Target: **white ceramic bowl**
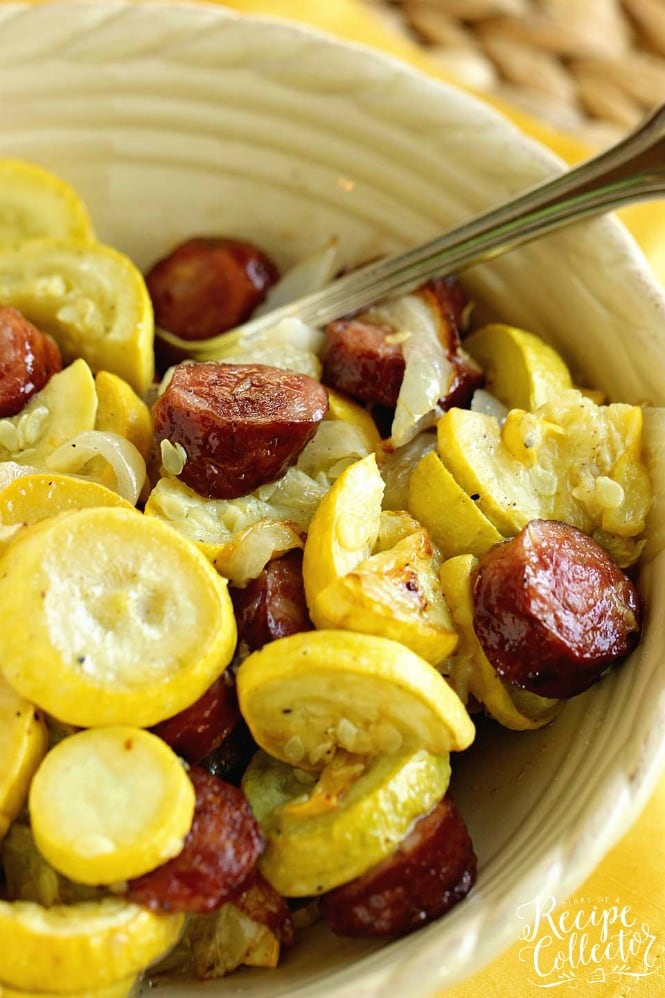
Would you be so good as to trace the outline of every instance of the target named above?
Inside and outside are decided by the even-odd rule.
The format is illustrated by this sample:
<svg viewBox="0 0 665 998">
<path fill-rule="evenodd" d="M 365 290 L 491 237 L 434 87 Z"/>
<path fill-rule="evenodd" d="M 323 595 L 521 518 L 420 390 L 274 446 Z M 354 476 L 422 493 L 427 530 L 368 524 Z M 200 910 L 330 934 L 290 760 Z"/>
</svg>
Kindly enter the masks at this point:
<svg viewBox="0 0 665 998">
<path fill-rule="evenodd" d="M 0 155 L 26 158 L 43 164 L 77 186 L 91 210 L 99 236 L 146 265 L 182 237 L 202 231 L 237 234 L 264 244 L 282 265 L 291 262 L 335 233 L 349 262 L 425 239 L 561 169 L 555 158 L 482 105 L 391 60 L 284 23 L 238 18 L 213 6 L 98 1 L 86 4 L 0 5 Z M 586 694 L 571 702 L 556 725 L 535 733 L 484 732 L 473 749 L 457 760 L 453 789 L 473 835 L 480 862 L 479 882 L 470 897 L 438 923 L 391 945 L 335 940 L 319 926 L 308 933 L 276 972 L 246 971 L 200 988 L 214 994 L 323 996 L 425 995 L 472 974 L 519 934 L 518 907 L 538 896 L 568 897 L 639 813 L 662 765 L 665 722 L 665 556 L 659 555 L 641 575 L 647 615 L 644 639 L 631 660 Z M 468 273 L 468 285 L 497 315 L 550 338 L 579 373 L 620 401 L 665 403 L 665 304 L 636 248 L 617 224 L 607 219 L 586 223 Z M 168 995 L 198 994 L 198 985 L 169 988 Z"/>
</svg>

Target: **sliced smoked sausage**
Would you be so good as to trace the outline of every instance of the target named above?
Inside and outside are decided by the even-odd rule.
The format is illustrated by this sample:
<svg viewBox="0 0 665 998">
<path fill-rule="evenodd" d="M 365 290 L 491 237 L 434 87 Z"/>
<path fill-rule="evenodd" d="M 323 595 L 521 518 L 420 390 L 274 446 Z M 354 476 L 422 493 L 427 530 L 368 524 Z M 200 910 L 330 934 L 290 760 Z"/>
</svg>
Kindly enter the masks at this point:
<svg viewBox="0 0 665 998">
<path fill-rule="evenodd" d="M 405 369 L 405 361 L 401 343 L 390 340 L 390 334 L 395 331 L 361 316 L 354 318 L 337 320 L 329 324 L 325 331 L 326 341 L 322 381 L 359 401 L 374 405 L 380 405 L 393 409 L 395 408 Z"/>
<path fill-rule="evenodd" d="M 154 264 L 144 278 L 154 306 L 156 323 L 183 339 L 196 340 L 210 338 L 244 322 L 264 299 L 269 289 L 279 278 L 278 268 L 267 254 L 250 242 L 230 238 L 212 237 L 193 237 L 180 244 L 168 255 Z"/>
<path fill-rule="evenodd" d="M 203 913 L 214 911 L 249 884 L 263 848 L 261 832 L 243 792 L 198 767 L 191 767 L 189 772 L 196 794 L 195 810 L 192 826 L 179 855 L 149 873 L 128 882 L 126 895 L 130 900 L 156 911 Z"/>
<path fill-rule="evenodd" d="M 637 643 L 640 631 L 640 603 L 636 586 L 593 539 L 576 528 L 559 521 L 532 520 L 514 539 L 498 544 L 479 560 L 473 579 L 474 629 L 490 662 L 506 681 L 540 695 L 555 698 L 569 698 L 588 688 L 613 661 L 629 652 Z"/>
<path fill-rule="evenodd" d="M 176 753 L 191 763 L 197 763 L 216 750 L 235 728 L 241 719 L 235 689 L 231 676 L 224 673 L 192 705 L 153 727 L 152 731 L 173 748 Z"/>
<path fill-rule="evenodd" d="M 32 395 L 43 388 L 53 374 L 61 370 L 62 362 L 60 351 L 54 340 L 39 330 L 16 309 L 6 306 L 0 306 L 0 418 L 10 417 L 20 412 Z"/>
<path fill-rule="evenodd" d="M 366 312 L 330 323 L 326 328 L 323 379 L 325 383 L 371 406 L 381 406 L 392 410 L 396 407 L 405 369 L 403 331 L 377 317 L 377 313 L 371 309 Z M 451 364 L 451 378 L 447 391 L 438 403 L 442 409 L 467 404 L 474 390 L 483 383 L 484 377 L 480 367 L 461 349 L 460 328 L 466 321 L 468 301 L 461 285 L 455 277 L 444 277 L 426 283 L 414 293 L 424 300 L 435 324 L 439 339 Z"/>
<path fill-rule="evenodd" d="M 221 779 L 236 786 L 240 786 L 243 775 L 252 757 L 259 748 L 254 740 L 243 718 L 220 745 L 201 761 L 201 766 L 212 774 Z"/>
<path fill-rule="evenodd" d="M 321 384 L 309 376 L 262 365 L 203 362 L 176 365 L 169 385 L 152 408 L 154 431 L 159 442 L 167 438 L 173 445 L 180 444 L 187 457 L 178 477 L 198 493 L 209 498 L 231 499 L 246 494 L 264 483 L 276 480 L 293 464 L 316 431 L 328 408 L 328 394 Z"/>
<path fill-rule="evenodd" d="M 465 288 L 456 275 L 445 275 L 428 281 L 424 287 L 430 290 L 437 298 L 440 310 L 447 321 L 462 337 L 468 328 L 471 309 L 471 304 Z"/>
<path fill-rule="evenodd" d="M 233 602 L 238 628 L 238 639 L 246 642 L 251 650 L 258 649 L 270 641 L 296 633 L 312 629 L 313 625 L 308 614 L 302 574 L 302 550 L 295 549 L 282 556 L 271 560 L 256 579 L 251 580 L 245 588 L 228 587 Z"/>
<path fill-rule="evenodd" d="M 434 809 L 419 819 L 394 853 L 359 877 L 333 890 L 321 899 L 321 913 L 334 933 L 346 936 L 397 936 L 406 934 L 443 914 L 465 897 L 475 882 L 477 861 L 466 825 L 450 796 L 446 796 Z"/>
<path fill-rule="evenodd" d="M 461 340 L 461 332 L 466 324 L 469 303 L 464 289 L 456 277 L 441 277 L 428 282 L 416 292 L 428 304 L 437 324 L 438 335 L 452 367 L 451 378 L 445 395 L 437 401 L 440 409 L 446 410 L 454 406 L 465 407 L 469 405 L 474 391 L 485 383 L 484 372 L 472 357 L 463 350 Z"/>
</svg>

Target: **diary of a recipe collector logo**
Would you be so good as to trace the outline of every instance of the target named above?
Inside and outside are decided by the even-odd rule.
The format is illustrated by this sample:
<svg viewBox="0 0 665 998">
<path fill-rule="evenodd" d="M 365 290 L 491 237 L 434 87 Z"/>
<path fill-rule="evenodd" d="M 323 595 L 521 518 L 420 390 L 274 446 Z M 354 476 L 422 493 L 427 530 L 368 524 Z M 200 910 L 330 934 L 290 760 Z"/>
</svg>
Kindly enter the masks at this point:
<svg viewBox="0 0 665 998">
<path fill-rule="evenodd" d="M 592 993 L 592 986 L 623 983 L 628 988 L 636 985 L 639 979 L 650 977 L 662 971 L 659 953 L 661 946 L 649 926 L 632 907 L 616 897 L 575 897 L 560 905 L 553 896 L 540 896 L 518 907 L 517 915 L 521 923 L 519 959 L 527 965 L 529 982 L 537 987 L 547 989 L 582 989 L 584 993 Z"/>
</svg>

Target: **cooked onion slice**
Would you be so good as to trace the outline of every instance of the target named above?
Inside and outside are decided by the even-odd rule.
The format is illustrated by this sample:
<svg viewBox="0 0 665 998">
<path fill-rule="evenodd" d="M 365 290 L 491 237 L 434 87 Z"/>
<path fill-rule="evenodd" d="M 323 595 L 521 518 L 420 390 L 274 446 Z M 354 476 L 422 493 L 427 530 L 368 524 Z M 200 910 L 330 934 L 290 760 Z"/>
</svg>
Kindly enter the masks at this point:
<svg viewBox="0 0 665 998">
<path fill-rule="evenodd" d="M 73 474 L 82 473 L 87 465 L 93 458 L 100 457 L 109 465 L 115 476 L 114 490 L 133 505 L 136 504 L 146 478 L 146 470 L 145 461 L 135 446 L 123 437 L 115 433 L 106 431 L 88 430 L 78 434 L 62 445 L 45 459 L 48 470 Z"/>
<path fill-rule="evenodd" d="M 408 294 L 373 309 L 372 313 L 375 318 L 398 331 L 403 347 L 405 369 L 391 430 L 391 442 L 396 447 L 402 446 L 414 438 L 418 432 L 431 426 L 441 413 L 437 403 L 447 395 L 454 372 L 453 367 L 439 336 L 436 316 L 425 300 L 416 295 Z"/>
<path fill-rule="evenodd" d="M 337 240 L 333 238 L 323 246 L 302 258 L 286 271 L 282 277 L 270 290 L 263 303 L 254 310 L 253 317 L 257 317 L 323 288 L 333 279 L 340 267 L 340 261 Z"/>
</svg>

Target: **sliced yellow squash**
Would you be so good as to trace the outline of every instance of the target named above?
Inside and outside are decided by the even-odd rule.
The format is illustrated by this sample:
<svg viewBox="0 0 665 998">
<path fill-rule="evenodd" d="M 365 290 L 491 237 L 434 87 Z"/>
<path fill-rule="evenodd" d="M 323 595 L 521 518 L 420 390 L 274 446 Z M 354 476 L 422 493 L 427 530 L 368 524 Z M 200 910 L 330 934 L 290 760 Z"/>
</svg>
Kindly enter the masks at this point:
<svg viewBox="0 0 665 998">
<path fill-rule="evenodd" d="M 390 639 L 353 632 L 321 630 L 296 634 L 270 643 L 246 658 L 236 674 L 240 709 L 258 745 L 277 759 L 308 769 L 320 768 L 338 747 L 357 754 L 377 754 L 417 747 L 438 754 L 469 747 L 476 732 L 463 704 L 435 668 L 400 643 Z"/>
<path fill-rule="evenodd" d="M 35 164 L 13 159 L 0 159 L 0 246 L 12 246 L 25 241 L 40 238 L 69 239 L 92 241 L 94 234 L 86 206 L 73 188 L 49 171 Z"/>
<path fill-rule="evenodd" d="M 306 597 L 312 618 L 316 624 L 316 597 L 325 587 L 350 571 L 371 554 L 378 536 L 384 483 L 377 466 L 375 454 L 371 454 L 346 468 L 320 502 L 310 524 L 303 557 L 303 575 Z"/>
<path fill-rule="evenodd" d="M 409 536 L 421 530 L 421 524 L 405 510 L 399 509 L 381 510 L 379 525 L 379 532 L 374 548 L 374 554 L 389 550 Z"/>
<path fill-rule="evenodd" d="M 494 323 L 485 326 L 465 338 L 464 348 L 481 366 L 486 376 L 486 389 L 510 409 L 534 410 L 565 390 L 572 388 L 571 374 L 561 356 L 541 338 L 532 333 L 506 324 Z"/>
<path fill-rule="evenodd" d="M 385 484 L 372 454 L 347 468 L 323 497 L 313 517 L 304 547 L 303 574 L 306 598 L 311 619 L 318 629 L 345 629 L 392 638 L 401 642 L 434 665 L 453 651 L 457 639 L 445 603 L 441 596 L 431 542 L 424 528 L 405 512 L 385 512 L 380 509 Z"/>
<path fill-rule="evenodd" d="M 31 780 L 46 751 L 47 743 L 46 723 L 34 706 L 15 691 L 0 673 L 0 838 L 4 836 L 10 824 L 19 814 L 27 798 Z"/>
<path fill-rule="evenodd" d="M 442 461 L 459 485 L 491 522 L 500 534 L 507 537 L 514 535 L 531 519 L 539 515 L 538 498 L 531 486 L 528 468 L 501 447 L 501 427 L 494 417 L 478 412 L 453 408 L 442 416 L 437 425 L 438 449 Z M 554 478 L 551 487 L 555 492 L 559 484 Z"/>
<path fill-rule="evenodd" d="M 150 458 L 154 443 L 151 416 L 148 407 L 127 382 L 117 375 L 107 371 L 99 371 L 95 377 L 95 385 L 98 401 L 95 429 L 114 433 L 124 437 L 137 448 L 146 462 Z"/>
<path fill-rule="evenodd" d="M 326 386 L 329 403 L 328 411 L 325 418 L 332 420 L 340 420 L 357 428 L 362 434 L 369 451 L 376 451 L 381 443 L 381 438 L 374 420 L 366 409 L 348 397 L 332 388 Z"/>
<path fill-rule="evenodd" d="M 92 374 L 88 365 L 83 359 L 79 359 L 52 377 L 42 390 L 33 395 L 21 412 L 14 416 L 0 420 L 0 460 L 37 468 L 43 467 L 46 459 L 50 454 L 77 434 L 93 428 L 97 411 L 97 398 Z"/>
<path fill-rule="evenodd" d="M 178 939 L 184 924 L 184 916 L 180 914 L 157 914 L 121 899 L 109 898 L 98 902 L 89 902 L 46 908 L 30 901 L 0 902 L 0 985 L 26 991 L 47 991 L 56 984 L 60 993 L 103 988 L 120 982 L 144 970 L 148 965 L 168 951 Z"/>
<path fill-rule="evenodd" d="M 29 795 L 30 820 L 37 848 L 55 870 L 75 881 L 92 885 L 109 884 L 141 876 L 175 856 L 181 851 L 192 822 L 195 800 L 194 789 L 182 763 L 170 747 L 159 737 L 143 729 L 126 726 L 109 726 L 78 732 L 64 739 L 46 754 L 33 778 Z"/>
<path fill-rule="evenodd" d="M 152 725 L 192 704 L 227 666 L 236 645 L 236 625 L 226 583 L 194 545 L 159 520 L 142 516 L 132 509 L 99 507 L 66 512 L 20 531 L 0 559 L 0 615 L 6 623 L 0 631 L 0 669 L 15 689 L 61 721 L 83 727 L 111 724 Z"/>
<path fill-rule="evenodd" d="M 105 245 L 72 241 L 34 240 L 0 252 L 0 304 L 16 307 L 42 330 L 51 334 L 56 339 L 66 362 L 82 356 L 94 371 L 107 370 L 123 378 L 142 396 L 150 386 L 154 373 L 153 339 L 154 331 L 152 304 L 141 273 L 127 256 Z"/>
<path fill-rule="evenodd" d="M 448 664 L 452 681 L 455 686 L 455 671 L 460 670 L 468 683 L 469 692 L 484 706 L 488 714 L 504 726 L 514 730 L 527 730 L 539 728 L 549 723 L 560 713 L 563 701 L 541 697 L 508 684 L 500 677 L 487 658 L 476 636 L 473 625 L 473 606 L 471 586 L 471 576 L 476 560 L 471 554 L 455 556 L 441 565 L 441 581 L 444 593 L 460 635 L 460 641 L 458 651 Z"/>
<path fill-rule="evenodd" d="M 457 643 L 457 635 L 442 593 L 429 535 L 419 526 L 386 550 L 374 554 L 318 593 L 314 604 L 317 626 L 346 629 L 387 637 L 399 641 L 434 665 L 452 653 Z"/>
<path fill-rule="evenodd" d="M 600 407 L 573 388 L 560 394 L 534 412 L 511 410 L 502 426 L 492 417 L 478 412 L 452 408 L 440 418 L 437 427 L 439 455 L 458 483 L 504 536 L 513 536 L 532 518 L 560 519 L 594 536 L 624 566 L 635 561 L 642 549 L 645 520 L 652 501 L 652 489 L 642 451 L 643 417 L 641 407 L 618 403 Z"/>
<path fill-rule="evenodd" d="M 443 463 L 436 451 L 430 451 L 420 459 L 409 478 L 408 501 L 409 510 L 427 529 L 443 558 L 449 558 L 466 552 L 480 556 L 501 539 L 501 535 L 493 524 L 481 510 L 474 499 L 466 493 Z"/>
<path fill-rule="evenodd" d="M 19 477 L 0 491 L 0 523 L 4 525 L 21 524 L 32 524 L 66 510 L 106 506 L 115 506 L 132 509 L 132 505 L 115 492 L 93 481 L 56 473 L 39 473 Z"/>
<path fill-rule="evenodd" d="M 422 749 L 411 752 L 380 756 L 369 761 L 353 756 L 336 757 L 318 776 L 296 769 L 261 752 L 256 754 L 245 773 L 242 785 L 266 839 L 266 849 L 260 862 L 261 872 L 277 891 L 288 898 L 318 895 L 360 875 L 389 855 L 407 834 L 414 820 L 426 812 L 444 797 L 451 776 L 448 755 L 435 756 Z"/>
<path fill-rule="evenodd" d="M 22 524 L 6 525 L 0 523 L 0 556 L 9 544 L 14 538 L 19 530 L 22 529 Z"/>
</svg>

